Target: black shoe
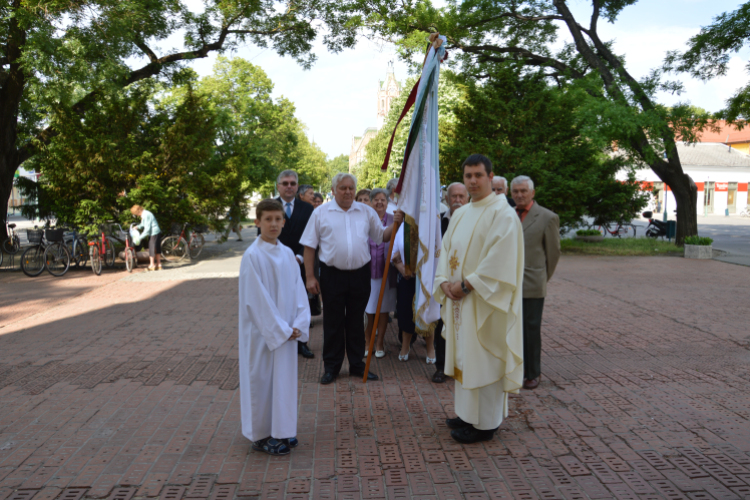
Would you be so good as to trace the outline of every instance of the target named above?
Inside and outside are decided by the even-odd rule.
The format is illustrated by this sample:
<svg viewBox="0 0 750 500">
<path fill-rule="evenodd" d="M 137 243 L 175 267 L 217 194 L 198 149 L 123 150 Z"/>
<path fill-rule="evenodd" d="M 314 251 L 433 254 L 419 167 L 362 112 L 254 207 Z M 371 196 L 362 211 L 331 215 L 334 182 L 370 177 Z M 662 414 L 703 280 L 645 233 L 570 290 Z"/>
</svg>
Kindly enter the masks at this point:
<svg viewBox="0 0 750 500">
<path fill-rule="evenodd" d="M 308 348 L 307 343 L 298 342 L 298 353 L 302 355 L 305 358 L 314 358 L 314 353 Z"/>
<path fill-rule="evenodd" d="M 492 439 L 496 430 L 480 430 L 470 425 L 468 427 L 464 427 L 459 429 L 455 429 L 451 431 L 451 437 L 458 442 L 466 444 L 470 444 L 482 441 L 488 441 Z"/>
<path fill-rule="evenodd" d="M 294 448 L 298 446 L 299 442 L 297 438 L 295 437 L 293 437 L 285 440 L 289 448 Z"/>
<path fill-rule="evenodd" d="M 444 383 L 446 378 L 446 376 L 443 370 L 436 370 L 431 380 L 435 383 Z"/>
<path fill-rule="evenodd" d="M 287 445 L 285 440 L 278 440 L 274 438 L 268 438 L 257 441 L 252 444 L 252 449 L 258 451 L 262 451 L 269 454 L 269 455 L 278 456 L 286 455 L 290 453 L 290 449 Z"/>
<path fill-rule="evenodd" d="M 331 383 L 336 379 L 336 375 L 330 372 L 326 372 L 320 381 L 321 384 L 326 385 Z"/>
<path fill-rule="evenodd" d="M 375 374 L 371 372 L 368 372 L 367 379 L 371 381 L 375 381 L 379 380 L 379 377 Z M 350 372 L 350 376 L 359 377 L 359 378 L 363 377 L 363 373 L 356 373 Z"/>
<path fill-rule="evenodd" d="M 447 426 L 452 429 L 460 429 L 471 426 L 472 425 L 462 420 L 459 416 L 455 418 L 445 420 Z"/>
</svg>

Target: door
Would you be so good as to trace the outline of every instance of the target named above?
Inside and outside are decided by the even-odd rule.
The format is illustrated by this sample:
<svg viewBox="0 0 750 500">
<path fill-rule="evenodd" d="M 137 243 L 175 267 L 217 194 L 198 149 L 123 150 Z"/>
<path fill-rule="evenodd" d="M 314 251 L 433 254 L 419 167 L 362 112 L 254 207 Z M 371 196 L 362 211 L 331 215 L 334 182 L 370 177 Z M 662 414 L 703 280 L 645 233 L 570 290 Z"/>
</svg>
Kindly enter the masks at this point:
<svg viewBox="0 0 750 500">
<path fill-rule="evenodd" d="M 704 201 L 705 203 L 706 213 L 713 214 L 714 198 L 714 182 L 707 182 L 705 185 L 705 196 Z"/>
<path fill-rule="evenodd" d="M 736 212 L 737 187 L 737 182 L 730 182 L 728 186 L 728 193 L 727 202 L 728 214 L 735 214 Z"/>
</svg>

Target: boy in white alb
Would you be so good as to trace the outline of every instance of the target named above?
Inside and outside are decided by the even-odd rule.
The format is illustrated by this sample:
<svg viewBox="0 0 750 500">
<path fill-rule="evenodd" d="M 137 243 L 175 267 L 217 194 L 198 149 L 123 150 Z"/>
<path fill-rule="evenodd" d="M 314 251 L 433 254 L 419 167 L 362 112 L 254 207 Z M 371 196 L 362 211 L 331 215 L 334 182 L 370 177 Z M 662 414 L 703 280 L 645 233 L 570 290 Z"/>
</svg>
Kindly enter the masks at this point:
<svg viewBox="0 0 750 500">
<path fill-rule="evenodd" d="M 242 429 L 243 435 L 253 442 L 253 449 L 275 455 L 286 455 L 297 444 L 297 342 L 307 342 L 309 335 L 310 313 L 307 293 L 299 272 L 299 265 L 292 251 L 277 240 L 285 221 L 282 205 L 276 200 L 267 199 L 260 202 L 256 208 L 256 224 L 262 233 L 246 251 L 241 262 L 239 282 L 239 369 Z"/>
</svg>

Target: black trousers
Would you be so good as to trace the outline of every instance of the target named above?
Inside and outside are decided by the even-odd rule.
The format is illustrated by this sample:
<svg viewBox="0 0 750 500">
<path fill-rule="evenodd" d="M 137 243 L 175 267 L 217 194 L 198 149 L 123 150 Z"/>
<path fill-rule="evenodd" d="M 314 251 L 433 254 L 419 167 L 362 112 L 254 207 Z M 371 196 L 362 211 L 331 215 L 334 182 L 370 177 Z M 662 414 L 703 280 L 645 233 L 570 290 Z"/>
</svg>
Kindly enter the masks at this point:
<svg viewBox="0 0 750 500">
<path fill-rule="evenodd" d="M 437 370 L 444 371 L 445 365 L 445 358 L 446 342 L 442 335 L 442 331 L 444 328 L 444 324 L 441 318 L 437 323 L 435 330 L 434 342 L 436 357 L 436 361 L 435 365 Z"/>
<path fill-rule="evenodd" d="M 524 379 L 534 379 L 540 376 L 541 372 L 541 330 L 542 316 L 545 298 L 524 298 L 522 303 L 523 307 L 523 330 L 524 352 Z"/>
<path fill-rule="evenodd" d="M 364 324 L 363 320 L 370 293 L 370 267 L 369 263 L 361 268 L 349 271 L 344 271 L 320 262 L 320 285 L 324 311 L 323 326 L 324 334 L 323 357 L 325 373 L 338 374 L 343 363 L 345 352 L 349 362 L 349 370 L 351 374 L 364 374 L 365 365 L 363 360 L 365 349 Z"/>
</svg>

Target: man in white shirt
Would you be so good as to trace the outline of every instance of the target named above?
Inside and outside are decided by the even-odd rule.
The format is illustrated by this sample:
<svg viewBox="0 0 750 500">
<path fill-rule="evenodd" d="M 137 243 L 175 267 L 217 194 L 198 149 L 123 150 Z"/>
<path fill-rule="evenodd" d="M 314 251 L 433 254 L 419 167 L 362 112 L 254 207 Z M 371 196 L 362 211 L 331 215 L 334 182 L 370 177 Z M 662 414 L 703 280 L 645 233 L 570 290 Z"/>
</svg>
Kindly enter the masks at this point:
<svg viewBox="0 0 750 500">
<path fill-rule="evenodd" d="M 324 316 L 323 320 L 324 336 L 323 356 L 325 372 L 321 380 L 321 384 L 330 384 L 337 376 L 343 363 L 345 352 L 348 359 L 350 375 L 363 376 L 365 367 L 364 358 L 365 344 L 363 319 L 370 293 L 370 249 L 368 237 L 377 243 L 390 239 L 393 227 L 403 221 L 403 212 L 395 211 L 393 225 L 384 228 L 376 212 L 368 205 L 354 201 L 356 190 L 356 178 L 348 173 L 339 173 L 332 180 L 333 201 L 319 207 L 312 214 L 300 241 L 304 247 L 304 256 L 307 289 L 312 294 L 322 293 Z M 320 284 L 313 274 L 314 253 L 319 246 L 320 272 Z M 378 376 L 370 372 L 367 380 L 377 380 Z"/>
</svg>

